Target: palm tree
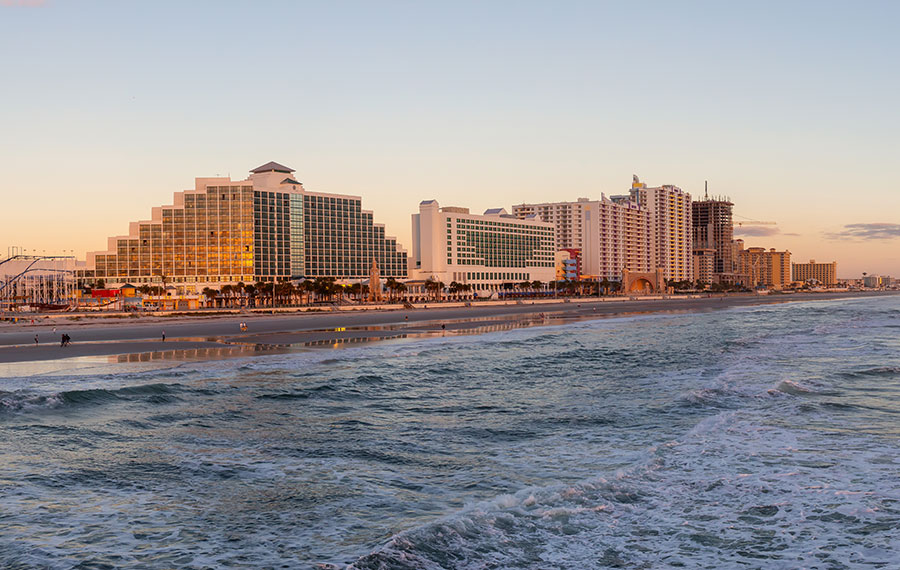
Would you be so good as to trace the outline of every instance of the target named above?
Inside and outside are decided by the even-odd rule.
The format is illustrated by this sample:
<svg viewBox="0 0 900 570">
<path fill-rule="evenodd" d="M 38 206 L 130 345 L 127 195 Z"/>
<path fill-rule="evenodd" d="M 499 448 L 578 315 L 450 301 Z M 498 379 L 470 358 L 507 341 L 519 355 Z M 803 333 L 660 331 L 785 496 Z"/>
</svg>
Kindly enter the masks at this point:
<svg viewBox="0 0 900 570">
<path fill-rule="evenodd" d="M 532 290 L 537 291 L 541 291 L 543 288 L 544 284 L 539 280 L 535 280 L 531 282 L 531 286 Z"/>
<path fill-rule="evenodd" d="M 207 304 L 212 303 L 212 306 L 215 307 L 215 300 L 219 292 L 215 290 L 208 287 L 206 287 L 202 290 L 202 294 L 207 298 Z"/>
<path fill-rule="evenodd" d="M 318 298 L 323 299 L 330 299 L 334 294 L 336 289 L 335 284 L 335 279 L 331 277 L 317 277 L 315 280 L 315 292 Z"/>
<path fill-rule="evenodd" d="M 231 284 L 226 284 L 221 287 L 220 293 L 226 298 L 225 302 L 229 306 L 233 306 L 233 299 L 234 289 Z"/>
<path fill-rule="evenodd" d="M 243 299 L 246 287 L 246 286 L 242 280 L 233 286 L 233 294 L 240 298 L 239 305 L 242 306 L 245 304 Z"/>
<path fill-rule="evenodd" d="M 315 292 L 316 288 L 315 282 L 307 279 L 300 283 L 300 291 L 307 293 L 307 303 L 308 305 L 311 301 L 312 294 Z"/>
<path fill-rule="evenodd" d="M 245 285 L 244 290 L 245 294 L 246 294 L 249 306 L 255 306 L 255 300 L 257 293 L 257 288 L 253 285 Z"/>
<path fill-rule="evenodd" d="M 394 295 L 396 293 L 398 282 L 394 277 L 389 277 L 385 280 L 384 285 L 385 289 L 389 292 L 388 301 L 393 301 Z"/>
<path fill-rule="evenodd" d="M 393 291 L 395 295 L 395 302 L 401 293 L 406 292 L 408 288 L 407 285 L 396 280 L 393 286 Z"/>
<path fill-rule="evenodd" d="M 346 287 L 347 291 L 351 297 L 351 298 L 356 297 L 359 301 L 362 289 L 362 285 L 358 282 L 355 282 Z"/>
<path fill-rule="evenodd" d="M 282 304 L 284 304 L 287 298 L 287 304 L 292 304 L 292 299 L 296 292 L 296 289 L 293 284 L 289 281 L 285 281 L 278 284 L 276 288 L 277 293 L 281 296 Z"/>
<path fill-rule="evenodd" d="M 610 290 L 611 284 L 611 283 L 608 278 L 605 277 L 600 281 L 599 286 L 602 290 L 604 294 L 604 295 L 608 295 Z"/>
<path fill-rule="evenodd" d="M 266 298 L 270 290 L 269 288 L 270 284 L 264 281 L 258 281 L 253 284 L 256 294 L 260 299 L 260 306 L 265 306 L 266 302 Z"/>
<path fill-rule="evenodd" d="M 432 276 L 425 282 L 425 286 L 426 290 L 430 292 L 433 296 L 436 301 L 440 300 L 441 293 L 444 288 L 444 284 Z"/>
</svg>

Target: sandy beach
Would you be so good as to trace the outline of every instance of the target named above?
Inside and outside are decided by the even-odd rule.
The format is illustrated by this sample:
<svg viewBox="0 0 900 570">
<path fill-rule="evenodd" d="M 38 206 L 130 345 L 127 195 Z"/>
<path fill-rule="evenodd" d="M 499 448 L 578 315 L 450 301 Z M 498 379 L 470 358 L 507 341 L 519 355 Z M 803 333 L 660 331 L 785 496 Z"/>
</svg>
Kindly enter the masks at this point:
<svg viewBox="0 0 900 570">
<path fill-rule="evenodd" d="M 657 312 L 704 311 L 751 305 L 868 297 L 898 292 L 843 292 L 778 295 L 739 295 L 658 299 L 590 298 L 512 303 L 476 303 L 469 307 L 432 305 L 427 308 L 266 314 L 258 312 L 234 315 L 202 315 L 128 318 L 90 317 L 77 320 L 61 315 L 46 319 L 36 317 L 33 325 L 29 316 L 15 324 L 8 322 L 0 323 L 0 363 L 39 361 L 90 356 L 130 355 L 121 360 L 145 360 L 152 357 L 172 359 L 186 358 L 217 358 L 317 346 L 339 346 L 350 343 L 442 334 L 471 334 L 529 326 L 557 324 L 573 320 Z M 61 348 L 59 339 L 64 332 L 73 339 L 70 345 Z M 247 323 L 247 332 L 240 331 L 240 322 Z"/>
</svg>

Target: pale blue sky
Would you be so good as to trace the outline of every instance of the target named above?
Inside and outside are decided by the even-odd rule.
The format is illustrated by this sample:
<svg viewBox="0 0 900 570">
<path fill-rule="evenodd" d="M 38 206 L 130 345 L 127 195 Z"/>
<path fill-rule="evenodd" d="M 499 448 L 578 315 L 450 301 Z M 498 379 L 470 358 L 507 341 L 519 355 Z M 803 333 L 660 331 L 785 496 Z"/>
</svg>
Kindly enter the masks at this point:
<svg viewBox="0 0 900 570">
<path fill-rule="evenodd" d="M 423 198 L 480 210 L 526 201 L 562 200 L 626 192 L 634 172 L 651 185 L 673 183 L 696 195 L 708 179 L 712 193 L 730 195 L 739 215 L 779 222 L 772 235 L 746 238 L 748 245 L 791 249 L 795 260 L 838 260 L 840 276 L 858 276 L 859 272 L 900 274 L 900 117 L 897 113 L 900 3 L 892 2 L 263 2 L 107 2 L 0 0 L 0 39 L 3 94 L 0 121 L 3 167 L 0 171 L 0 257 L 11 244 L 50 253 L 72 248 L 77 255 L 105 248 L 107 236 L 126 233 L 128 222 L 149 217 L 151 207 L 171 202 L 172 192 L 192 187 L 194 177 L 221 174 L 243 179 L 248 170 L 271 159 L 292 166 L 309 190 L 355 194 L 409 248 L 409 217 Z M 844 237 L 845 224 L 891 224 L 855 227 Z"/>
</svg>

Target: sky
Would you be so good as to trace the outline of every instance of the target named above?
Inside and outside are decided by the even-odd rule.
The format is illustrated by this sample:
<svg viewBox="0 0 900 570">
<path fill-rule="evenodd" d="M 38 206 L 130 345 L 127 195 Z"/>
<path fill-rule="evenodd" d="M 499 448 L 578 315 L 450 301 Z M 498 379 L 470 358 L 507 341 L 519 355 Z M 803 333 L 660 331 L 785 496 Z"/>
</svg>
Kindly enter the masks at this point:
<svg viewBox="0 0 900 570">
<path fill-rule="evenodd" d="M 410 250 L 410 216 L 426 198 L 472 210 L 627 193 L 633 173 L 650 185 L 673 184 L 698 197 L 708 180 L 710 194 L 732 199 L 736 219 L 775 221 L 777 225 L 740 227 L 746 245 L 791 250 L 793 261 L 837 261 L 839 277 L 858 277 L 863 273 L 900 276 L 900 143 L 899 2 L 761 1 L 757 2 L 387 1 L 304 2 L 0 0 L 0 150 L 0 259 L 14 246 L 36 253 L 77 255 L 105 249 L 108 236 L 127 234 L 128 222 L 149 219 L 152 207 L 172 203 L 173 192 L 193 188 L 194 177 L 222 175 L 244 180 L 250 169 L 273 160 L 293 168 L 307 190 L 363 196 L 363 206 Z"/>
</svg>

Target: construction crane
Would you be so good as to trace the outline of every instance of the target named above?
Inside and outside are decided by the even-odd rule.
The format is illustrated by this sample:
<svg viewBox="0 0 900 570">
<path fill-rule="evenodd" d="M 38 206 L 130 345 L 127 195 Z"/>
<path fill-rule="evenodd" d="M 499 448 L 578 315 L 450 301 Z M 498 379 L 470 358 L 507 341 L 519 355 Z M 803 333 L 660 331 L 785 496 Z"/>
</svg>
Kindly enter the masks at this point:
<svg viewBox="0 0 900 570">
<path fill-rule="evenodd" d="M 737 218 L 744 218 L 741 220 L 732 221 L 734 225 L 740 227 L 746 226 L 769 225 L 777 225 L 777 222 L 771 221 L 765 221 L 755 220 L 734 214 L 733 216 Z"/>
</svg>

